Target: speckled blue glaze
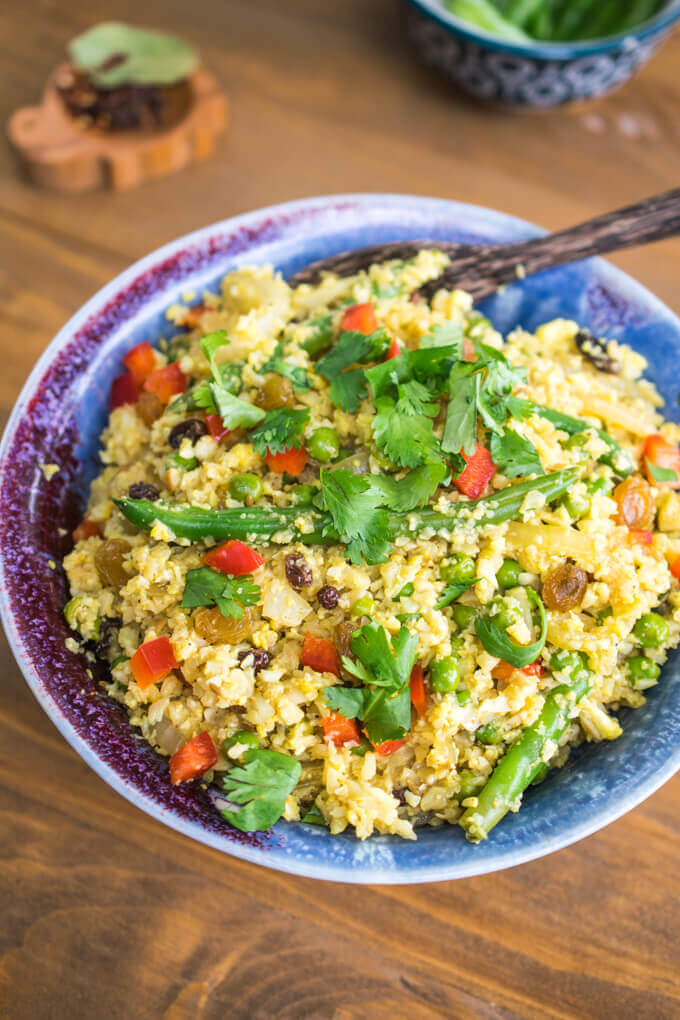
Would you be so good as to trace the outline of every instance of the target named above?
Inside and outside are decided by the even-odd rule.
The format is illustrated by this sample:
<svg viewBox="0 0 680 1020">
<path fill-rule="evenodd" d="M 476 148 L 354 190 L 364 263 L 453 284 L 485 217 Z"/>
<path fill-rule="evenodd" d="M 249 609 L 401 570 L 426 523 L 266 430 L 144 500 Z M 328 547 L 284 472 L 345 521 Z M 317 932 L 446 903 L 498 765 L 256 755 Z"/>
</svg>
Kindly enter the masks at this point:
<svg viewBox="0 0 680 1020">
<path fill-rule="evenodd" d="M 668 662 L 644 709 L 623 714 L 624 735 L 614 743 L 583 747 L 566 767 L 528 793 L 520 814 L 506 818 L 482 846 L 467 844 L 459 827 L 420 831 L 417 843 L 379 836 L 362 843 L 347 835 L 332 838 L 323 828 L 279 822 L 270 833 L 245 835 L 229 827 L 214 810 L 210 794 L 197 783 L 174 789 L 168 781 L 167 764 L 136 736 L 121 708 L 101 693 L 78 657 L 63 648 L 67 631 L 60 615 L 66 593 L 61 571 L 48 566 L 69 548 L 57 529 L 70 530 L 79 519 L 88 484 L 96 470 L 97 437 L 106 419 L 110 381 L 120 370 L 121 355 L 138 341 L 172 333 L 163 311 L 186 291 L 215 287 L 225 271 L 240 265 L 272 261 L 287 275 L 315 259 L 335 252 L 382 241 L 426 237 L 479 242 L 520 240 L 538 234 L 537 228 L 502 213 L 453 202 L 409 196 L 353 195 L 305 200 L 258 211 L 198 231 L 145 258 L 104 288 L 67 324 L 44 353 L 25 386 L 7 426 L 0 451 L 0 609 L 12 649 L 32 691 L 54 723 L 85 761 L 117 791 L 149 814 L 182 833 L 238 857 L 297 874 L 346 882 L 403 883 L 449 879 L 492 871 L 533 859 L 580 839 L 623 814 L 653 792 L 680 767 L 680 658 Z M 599 333 L 624 339 L 650 359 L 649 373 L 668 403 L 666 414 L 678 421 L 677 389 L 680 378 L 680 321 L 644 288 L 603 261 L 593 260 L 525 279 L 481 305 L 501 331 L 520 324 L 530 328 L 559 314 L 573 318 Z M 59 463 L 60 472 L 47 482 L 38 465 Z"/>
<path fill-rule="evenodd" d="M 619 88 L 646 63 L 668 36 L 680 18 L 680 0 L 670 0 L 659 13 L 624 34 L 572 43 L 510 42 L 478 30 L 468 22 L 451 14 L 443 0 L 404 0 L 407 33 L 424 62 L 447 75 L 458 86 L 479 100 L 516 108 L 547 108 L 596 98 Z"/>
</svg>

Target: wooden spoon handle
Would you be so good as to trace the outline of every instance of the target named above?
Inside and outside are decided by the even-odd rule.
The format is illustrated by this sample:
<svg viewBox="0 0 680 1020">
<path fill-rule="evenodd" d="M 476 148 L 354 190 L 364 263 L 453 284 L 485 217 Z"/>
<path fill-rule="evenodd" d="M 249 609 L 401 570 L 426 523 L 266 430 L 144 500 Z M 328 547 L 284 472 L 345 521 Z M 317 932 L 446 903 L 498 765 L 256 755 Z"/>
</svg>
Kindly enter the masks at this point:
<svg viewBox="0 0 680 1020">
<path fill-rule="evenodd" d="M 669 237 L 680 232 L 680 187 L 626 207 L 603 215 L 571 228 L 540 238 L 508 245 L 481 247 L 476 255 L 471 254 L 463 259 L 453 261 L 438 279 L 427 284 L 422 292 L 431 293 L 442 286 L 454 286 L 471 292 L 477 298 L 491 293 L 496 287 L 513 279 L 572 261 Z"/>
</svg>

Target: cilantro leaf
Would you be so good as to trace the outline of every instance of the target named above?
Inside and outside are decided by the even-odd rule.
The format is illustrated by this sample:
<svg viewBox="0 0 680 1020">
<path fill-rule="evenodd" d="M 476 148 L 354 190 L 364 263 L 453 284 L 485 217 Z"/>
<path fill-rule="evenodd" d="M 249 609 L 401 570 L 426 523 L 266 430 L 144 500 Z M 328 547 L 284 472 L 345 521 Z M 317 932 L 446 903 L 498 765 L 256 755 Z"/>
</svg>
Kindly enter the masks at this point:
<svg viewBox="0 0 680 1020">
<path fill-rule="evenodd" d="M 443 590 L 439 599 L 435 605 L 435 609 L 439 610 L 449 605 L 473 585 L 477 583 L 480 579 L 474 578 L 468 581 L 449 584 Z"/>
<path fill-rule="evenodd" d="M 409 681 L 417 650 L 417 638 L 403 625 L 396 636 L 390 640 L 384 627 L 374 623 L 368 623 L 355 632 L 351 641 L 351 649 L 358 661 L 365 669 L 371 677 L 370 683 L 375 686 L 390 687 L 395 691 Z M 345 656 L 342 663 L 349 672 L 354 672 L 357 665 Z M 365 671 L 359 678 L 365 678 Z"/>
<path fill-rule="evenodd" d="M 531 474 L 543 474 L 543 469 L 538 452 L 531 441 L 519 435 L 515 430 L 508 428 L 501 435 L 495 434 L 491 437 L 490 449 L 492 460 L 507 477 L 525 476 Z"/>
<path fill-rule="evenodd" d="M 522 420 L 530 417 L 534 410 L 535 406 L 532 401 L 524 398 L 511 395 L 506 398 L 505 402 L 509 415 L 516 420 Z"/>
<path fill-rule="evenodd" d="M 389 345 L 389 337 L 382 327 L 370 334 L 366 334 L 356 331 L 343 331 L 336 345 L 316 363 L 316 371 L 327 379 L 331 381 L 341 372 L 353 364 L 373 361 L 382 356 Z"/>
<path fill-rule="evenodd" d="M 358 688 L 348 688 L 338 685 L 323 687 L 321 692 L 330 708 L 338 712 L 348 719 L 354 719 L 362 713 L 365 699 L 365 692 Z"/>
<path fill-rule="evenodd" d="M 312 331 L 308 339 L 301 344 L 302 348 L 308 353 L 310 357 L 314 357 L 321 353 L 329 347 L 333 338 L 333 316 L 330 314 L 318 318 L 309 324 Z"/>
<path fill-rule="evenodd" d="M 249 428 L 259 423 L 265 416 L 265 411 L 246 401 L 233 395 L 224 385 L 215 382 L 210 384 L 210 391 L 218 413 L 223 420 L 224 427 L 231 430 L 241 427 Z"/>
<path fill-rule="evenodd" d="M 450 321 L 443 324 L 433 326 L 430 331 L 420 338 L 419 349 L 436 348 L 455 346 L 458 352 L 458 357 L 462 359 L 463 347 L 463 332 L 461 323 Z"/>
<path fill-rule="evenodd" d="M 279 341 L 276 345 L 272 356 L 264 363 L 260 366 L 259 371 L 261 374 L 270 373 L 278 374 L 289 380 L 297 390 L 307 390 L 311 389 L 311 385 L 305 369 L 289 362 L 283 357 L 284 351 L 283 341 Z"/>
<path fill-rule="evenodd" d="M 376 398 L 376 414 L 372 422 L 372 429 L 376 442 L 392 463 L 405 467 L 415 467 L 441 458 L 439 443 L 434 434 L 431 418 L 438 412 L 438 405 L 423 402 L 422 395 L 416 387 L 422 388 L 418 382 L 410 382 L 398 387 L 399 396 L 396 402 L 389 396 Z"/>
<path fill-rule="evenodd" d="M 325 817 L 315 802 L 308 811 L 302 816 L 301 821 L 307 824 L 326 826 L 327 824 Z"/>
<path fill-rule="evenodd" d="M 365 373 L 361 368 L 347 369 L 332 379 L 330 389 L 330 398 L 333 404 L 350 413 L 356 413 L 367 392 L 367 386 Z"/>
<path fill-rule="evenodd" d="M 239 363 L 227 362 L 218 366 L 215 359 L 216 351 L 229 343 L 224 329 L 204 336 L 200 342 L 202 349 L 210 365 L 211 376 L 175 399 L 169 406 L 169 411 L 203 409 L 209 413 L 219 413 L 220 402 L 225 407 L 230 403 L 229 396 L 240 388 L 242 367 Z"/>
<path fill-rule="evenodd" d="M 286 798 L 295 788 L 301 776 L 301 764 L 291 756 L 279 752 L 263 749 L 251 749 L 244 754 L 242 764 L 231 769 L 224 778 L 223 784 L 230 801 L 241 806 L 239 810 L 224 809 L 220 812 L 226 820 L 243 832 L 268 830 L 283 814 Z"/>
<path fill-rule="evenodd" d="M 215 357 L 217 350 L 229 344 L 229 341 L 226 335 L 226 330 L 218 330 L 206 335 L 201 339 L 200 344 L 202 350 L 209 363 L 211 372 L 214 377 L 219 377 L 219 367 L 216 362 Z"/>
<path fill-rule="evenodd" d="M 480 384 L 480 376 L 478 372 L 461 378 L 454 378 L 453 373 L 450 385 L 450 394 L 441 446 L 445 452 L 458 453 L 462 450 L 470 457 L 474 452 L 477 444 L 476 424 L 477 418 L 477 408 Z"/>
<path fill-rule="evenodd" d="M 414 468 L 399 480 L 390 475 L 384 474 L 370 476 L 371 485 L 381 494 L 382 500 L 389 510 L 400 513 L 408 512 L 427 503 L 449 471 L 444 461 L 439 460 Z"/>
<path fill-rule="evenodd" d="M 363 719 L 366 731 L 372 743 L 376 746 L 386 741 L 401 739 L 411 728 L 411 701 L 409 684 L 395 693 L 384 688 L 374 692 L 368 701 L 364 712 Z"/>
<path fill-rule="evenodd" d="M 645 458 L 646 467 L 649 473 L 654 480 L 658 482 L 674 482 L 678 480 L 677 472 L 673 469 L 659 466 L 650 461 L 649 458 Z"/>
<path fill-rule="evenodd" d="M 266 412 L 263 422 L 248 436 L 255 450 L 263 457 L 268 453 L 275 454 L 293 448 L 301 447 L 302 430 L 309 419 L 309 408 L 299 409 L 280 408 L 275 410 Z"/>
<path fill-rule="evenodd" d="M 340 539 L 345 543 L 348 558 L 354 563 L 360 563 L 362 554 L 368 564 L 384 562 L 388 557 L 390 549 L 389 519 L 386 510 L 379 508 L 378 495 L 371 485 L 368 477 L 355 475 L 345 469 L 327 470 L 321 470 L 321 486 L 323 499 Z"/>
<path fill-rule="evenodd" d="M 237 578 L 213 570 L 207 566 L 189 571 L 186 576 L 181 608 L 192 608 L 216 605 L 225 618 L 239 619 L 243 616 L 245 607 L 254 605 L 260 600 L 261 588 L 252 581 L 252 575 L 243 575 Z"/>
</svg>

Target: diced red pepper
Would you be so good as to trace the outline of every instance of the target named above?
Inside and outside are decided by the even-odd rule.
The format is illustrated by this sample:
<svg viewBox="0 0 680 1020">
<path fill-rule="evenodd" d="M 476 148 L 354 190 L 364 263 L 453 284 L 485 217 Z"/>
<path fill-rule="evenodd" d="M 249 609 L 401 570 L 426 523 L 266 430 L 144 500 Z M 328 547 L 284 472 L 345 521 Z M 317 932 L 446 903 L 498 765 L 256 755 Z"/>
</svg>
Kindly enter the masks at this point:
<svg viewBox="0 0 680 1020">
<path fill-rule="evenodd" d="M 537 659 L 520 670 L 527 675 L 534 675 L 541 679 L 545 674 L 545 669 L 541 661 Z"/>
<path fill-rule="evenodd" d="M 150 373 L 144 382 L 143 386 L 144 390 L 154 393 L 163 404 L 168 404 L 174 396 L 185 392 L 187 385 L 187 379 L 176 361 Z"/>
<path fill-rule="evenodd" d="M 169 765 L 171 782 L 175 785 L 195 779 L 200 777 L 217 763 L 218 756 L 213 740 L 207 732 L 202 732 L 191 739 L 171 757 Z"/>
<path fill-rule="evenodd" d="M 298 448 L 291 448 L 282 452 L 274 454 L 267 451 L 265 459 L 270 470 L 277 473 L 285 473 L 295 477 L 299 476 L 305 468 L 307 461 L 307 454 L 304 447 Z"/>
<path fill-rule="evenodd" d="M 680 554 L 673 559 L 670 565 L 670 571 L 674 577 L 680 580 Z"/>
<path fill-rule="evenodd" d="M 427 695 L 425 686 L 423 669 L 421 665 L 417 663 L 413 667 L 410 677 L 410 683 L 411 701 L 418 717 L 423 716 L 427 710 Z"/>
<path fill-rule="evenodd" d="M 626 537 L 631 544 L 637 544 L 649 546 L 653 544 L 653 531 L 644 529 L 630 529 Z"/>
<path fill-rule="evenodd" d="M 676 445 L 666 442 L 661 435 L 655 434 L 645 440 L 642 457 L 644 470 L 650 483 L 655 486 L 661 486 L 680 490 L 680 449 Z M 667 481 L 659 481 L 654 478 L 649 468 L 649 464 L 659 468 L 670 470 L 675 473 L 675 478 Z"/>
<path fill-rule="evenodd" d="M 132 404 L 136 403 L 139 394 L 137 384 L 131 372 L 127 371 L 114 379 L 111 386 L 109 406 L 111 411 L 126 404 Z"/>
<path fill-rule="evenodd" d="M 155 358 L 153 350 L 149 342 L 144 341 L 132 348 L 123 358 L 123 362 L 134 378 L 138 386 L 141 386 L 145 380 L 155 369 Z"/>
<path fill-rule="evenodd" d="M 329 672 L 339 676 L 339 663 L 338 654 L 334 644 L 328 639 L 317 637 L 309 632 L 306 632 L 304 642 L 300 657 L 300 665 L 309 667 L 318 672 Z"/>
<path fill-rule="evenodd" d="M 73 541 L 76 543 L 91 537 L 101 537 L 102 533 L 99 524 L 91 520 L 85 519 L 76 527 L 72 533 Z"/>
<path fill-rule="evenodd" d="M 386 741 L 378 745 L 374 745 L 374 748 L 377 754 L 384 757 L 391 755 L 401 748 L 407 743 L 406 738 L 401 739 Z"/>
<path fill-rule="evenodd" d="M 500 660 L 492 670 L 491 674 L 494 679 L 505 681 L 510 679 L 516 668 L 504 660 Z M 520 671 L 528 675 L 534 675 L 540 678 L 545 675 L 545 670 L 541 661 L 537 659 L 533 662 L 522 668 Z"/>
<path fill-rule="evenodd" d="M 217 443 L 228 434 L 230 430 L 225 427 L 223 420 L 219 414 L 205 414 L 205 420 L 211 436 Z"/>
<path fill-rule="evenodd" d="M 204 559 L 206 564 L 214 570 L 237 577 L 252 573 L 264 564 L 264 559 L 258 552 L 248 545 L 238 540 L 228 540 L 208 552 Z"/>
<path fill-rule="evenodd" d="M 396 338 L 392 338 L 388 351 L 384 359 L 385 361 L 390 360 L 395 357 L 401 356 L 401 352 L 402 350 L 401 346 Z"/>
<path fill-rule="evenodd" d="M 496 467 L 491 458 L 489 450 L 478 442 L 475 451 L 469 458 L 462 450 L 461 453 L 466 463 L 466 466 L 454 483 L 460 492 L 471 499 L 476 499 L 481 496 L 496 471 Z"/>
<path fill-rule="evenodd" d="M 463 361 L 468 362 L 474 362 L 477 360 L 477 356 L 473 342 L 467 337 L 463 337 Z"/>
<path fill-rule="evenodd" d="M 130 665 L 137 685 L 143 690 L 162 679 L 172 671 L 179 667 L 171 643 L 167 637 L 161 637 L 146 642 L 139 647 L 130 660 Z"/>
<path fill-rule="evenodd" d="M 349 745 L 360 745 L 361 739 L 358 725 L 355 719 L 348 719 L 339 712 L 332 712 L 322 719 L 325 741 L 337 747 Z"/>
<path fill-rule="evenodd" d="M 375 311 L 372 303 L 369 302 L 352 306 L 346 308 L 342 316 L 340 325 L 342 330 L 355 331 L 360 332 L 367 335 L 373 333 L 378 327 L 378 323 L 375 315 Z"/>
</svg>

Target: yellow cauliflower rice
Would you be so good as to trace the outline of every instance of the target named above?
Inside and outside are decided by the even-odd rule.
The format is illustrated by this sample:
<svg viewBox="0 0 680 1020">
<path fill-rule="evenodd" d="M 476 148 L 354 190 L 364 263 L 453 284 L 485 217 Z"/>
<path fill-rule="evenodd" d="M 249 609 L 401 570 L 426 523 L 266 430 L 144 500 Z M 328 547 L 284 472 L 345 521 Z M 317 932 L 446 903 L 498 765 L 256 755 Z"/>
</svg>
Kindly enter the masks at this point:
<svg viewBox="0 0 680 1020">
<path fill-rule="evenodd" d="M 657 390 L 642 377 L 646 362 L 625 345 L 594 337 L 574 322 L 555 319 L 531 334 L 518 327 L 504 340 L 463 292 L 441 290 L 428 302 L 417 289 L 440 273 L 447 257 L 428 249 L 413 259 L 371 266 L 368 271 L 291 288 L 270 266 L 239 269 L 194 307 L 172 306 L 167 315 L 179 332 L 171 341 L 134 347 L 113 387 L 111 416 L 101 438 L 101 472 L 91 485 L 87 514 L 64 565 L 72 594 L 64 612 L 80 649 L 110 664 L 109 694 L 127 708 L 131 723 L 169 761 L 172 782 L 200 781 L 218 788 L 225 817 L 244 831 L 267 828 L 279 818 L 325 825 L 335 834 L 351 827 L 361 840 L 378 831 L 415 839 L 417 826 L 457 823 L 477 842 L 580 742 L 616 739 L 621 733 L 617 710 L 641 705 L 680 635 L 680 428 L 662 420 Z"/>
</svg>

